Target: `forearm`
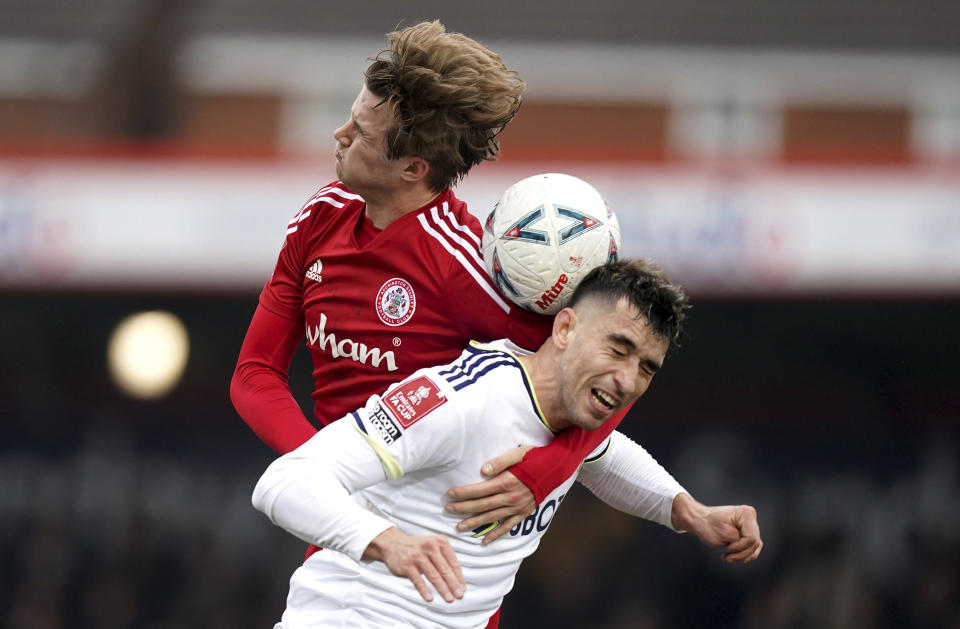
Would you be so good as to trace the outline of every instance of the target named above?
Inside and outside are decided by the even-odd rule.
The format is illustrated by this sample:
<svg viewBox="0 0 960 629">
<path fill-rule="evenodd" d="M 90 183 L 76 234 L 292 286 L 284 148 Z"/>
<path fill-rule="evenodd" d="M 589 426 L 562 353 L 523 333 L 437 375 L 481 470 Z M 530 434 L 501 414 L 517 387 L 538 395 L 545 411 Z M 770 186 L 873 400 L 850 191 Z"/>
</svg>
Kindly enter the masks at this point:
<svg viewBox="0 0 960 629">
<path fill-rule="evenodd" d="M 277 525 L 306 542 L 341 552 L 359 560 L 373 539 L 393 524 L 358 505 L 350 496 L 350 492 L 383 479 L 378 460 L 371 458 L 367 447 L 349 433 L 354 430 L 347 422 L 334 422 L 313 439 L 294 451 L 275 461 L 259 479 L 253 494 L 253 505 Z"/>
<path fill-rule="evenodd" d="M 302 322 L 280 316 L 261 305 L 256 309 L 241 348 L 236 369 L 231 380 L 230 397 L 238 413 L 263 442 L 281 454 L 291 451 L 311 438 L 317 429 L 307 420 L 289 389 L 287 374 L 292 357 L 303 335 Z"/>
<path fill-rule="evenodd" d="M 672 518 L 674 499 L 685 490 L 644 448 L 621 433 L 615 432 L 611 435 L 611 442 L 607 454 L 595 462 L 585 464 L 578 479 L 599 498 L 611 506 L 634 516 L 657 522 L 677 530 L 686 530 L 676 526 Z"/>
<path fill-rule="evenodd" d="M 590 431 L 577 428 L 571 428 L 561 431 L 549 445 L 531 449 L 520 463 L 510 468 L 511 472 L 533 492 L 537 504 L 541 503 L 545 497 L 575 473 L 585 458 L 614 431 L 628 411 L 628 407 L 607 420 L 599 429 Z"/>
<path fill-rule="evenodd" d="M 243 420 L 264 443 L 281 455 L 290 452 L 317 434 L 317 429 L 307 420 L 293 396 L 284 378 L 271 369 L 254 363 L 241 363 L 237 368 L 231 381 L 230 394 L 233 405 Z"/>
</svg>

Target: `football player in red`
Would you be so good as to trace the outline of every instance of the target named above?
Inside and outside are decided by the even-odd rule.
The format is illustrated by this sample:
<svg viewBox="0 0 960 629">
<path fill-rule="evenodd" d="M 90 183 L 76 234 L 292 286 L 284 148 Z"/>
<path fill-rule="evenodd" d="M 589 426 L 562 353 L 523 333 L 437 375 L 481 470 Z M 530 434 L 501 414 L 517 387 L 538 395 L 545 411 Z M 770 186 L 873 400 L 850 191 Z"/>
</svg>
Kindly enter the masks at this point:
<svg viewBox="0 0 960 629">
<path fill-rule="evenodd" d="M 337 180 L 320 188 L 292 218 L 273 274 L 265 286 L 243 343 L 231 386 L 231 399 L 242 418 L 264 442 L 279 453 L 290 452 L 318 431 L 299 409 L 286 380 L 292 356 L 304 336 L 313 360 L 315 416 L 320 425 L 328 424 L 420 368 L 453 361 L 470 340 L 486 341 L 504 337 L 534 351 L 550 336 L 552 318 L 525 312 L 504 299 L 489 280 L 480 253 L 481 225 L 451 189 L 474 165 L 498 157 L 498 136 L 517 111 L 525 84 L 493 51 L 435 21 L 422 23 L 388 35 L 388 46 L 368 66 L 362 86 L 345 123 L 334 131 Z M 523 520 L 620 423 L 623 411 L 598 430 L 566 429 L 548 446 L 532 449 L 507 471 L 502 470 L 521 456 L 512 451 L 484 466 L 487 482 L 451 490 L 451 512 L 463 514 L 462 529 L 501 522 L 484 540 L 489 543 Z"/>
</svg>

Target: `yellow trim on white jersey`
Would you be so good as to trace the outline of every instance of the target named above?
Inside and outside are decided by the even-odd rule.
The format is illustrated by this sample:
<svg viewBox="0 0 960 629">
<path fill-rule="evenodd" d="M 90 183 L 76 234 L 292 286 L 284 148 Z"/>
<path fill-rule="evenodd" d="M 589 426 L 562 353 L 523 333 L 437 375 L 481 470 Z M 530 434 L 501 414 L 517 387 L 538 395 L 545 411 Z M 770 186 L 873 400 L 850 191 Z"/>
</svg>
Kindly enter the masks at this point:
<svg viewBox="0 0 960 629">
<path fill-rule="evenodd" d="M 513 358 L 521 369 L 526 387 L 529 393 L 538 417 L 541 421 L 549 430 L 555 434 L 559 432 L 551 426 L 544 413 L 539 402 L 531 377 L 525 366 L 516 354 L 507 349 L 502 349 L 485 345 L 475 340 L 471 340 L 470 345 L 475 348 L 493 352 L 504 353 Z"/>
<path fill-rule="evenodd" d="M 381 442 L 369 435 L 356 424 L 353 424 L 355 428 L 362 436 L 375 452 L 380 460 L 385 473 L 389 479 L 394 480 L 403 476 L 404 472 L 398 461 Z"/>
<path fill-rule="evenodd" d="M 590 464 L 596 463 L 602 459 L 606 456 L 610 449 L 611 444 L 611 440 L 609 437 L 605 440 L 605 444 L 603 448 L 598 454 L 594 455 L 590 455 L 583 461 L 581 465 Z"/>
<path fill-rule="evenodd" d="M 477 529 L 474 529 L 472 537 L 481 537 L 494 530 L 500 526 L 502 520 L 497 520 Z"/>
</svg>

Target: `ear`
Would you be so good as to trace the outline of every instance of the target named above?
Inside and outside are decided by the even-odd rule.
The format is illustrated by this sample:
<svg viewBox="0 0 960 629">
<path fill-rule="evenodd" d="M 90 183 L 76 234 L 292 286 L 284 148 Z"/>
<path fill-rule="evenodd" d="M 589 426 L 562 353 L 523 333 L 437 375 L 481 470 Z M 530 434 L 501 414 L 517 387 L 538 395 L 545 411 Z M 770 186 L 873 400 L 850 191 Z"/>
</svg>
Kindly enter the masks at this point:
<svg viewBox="0 0 960 629">
<path fill-rule="evenodd" d="M 552 333 L 552 337 L 555 345 L 561 350 L 566 348 L 570 341 L 571 335 L 575 332 L 579 319 L 577 313 L 571 308 L 567 307 L 558 312 L 554 317 Z"/>
<path fill-rule="evenodd" d="M 404 163 L 401 173 L 403 180 L 410 183 L 416 183 L 422 181 L 430 171 L 430 164 L 424 159 L 417 156 L 403 158 Z"/>
</svg>

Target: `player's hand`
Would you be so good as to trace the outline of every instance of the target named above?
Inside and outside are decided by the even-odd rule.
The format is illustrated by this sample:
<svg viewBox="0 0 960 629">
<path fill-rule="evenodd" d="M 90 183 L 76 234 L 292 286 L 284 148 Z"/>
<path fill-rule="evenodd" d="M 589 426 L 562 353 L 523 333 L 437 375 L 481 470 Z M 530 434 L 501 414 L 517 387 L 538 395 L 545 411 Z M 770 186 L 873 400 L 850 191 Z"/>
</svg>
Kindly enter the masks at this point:
<svg viewBox="0 0 960 629">
<path fill-rule="evenodd" d="M 533 446 L 521 446 L 512 449 L 484 464 L 481 469 L 483 476 L 492 477 L 479 483 L 451 488 L 447 493 L 454 500 L 445 506 L 448 512 L 469 516 L 457 524 L 458 531 L 468 531 L 498 521 L 499 525 L 483 537 L 482 544 L 489 544 L 503 535 L 530 515 L 536 507 L 536 501 L 532 491 L 507 470 L 512 466 L 522 461 L 523 457 Z"/>
<path fill-rule="evenodd" d="M 412 536 L 404 533 L 395 527 L 391 527 L 374 538 L 363 554 L 363 558 L 382 561 L 394 575 L 409 579 L 426 602 L 432 602 L 433 596 L 423 577 L 429 581 L 446 602 L 451 603 L 463 597 L 466 585 L 459 562 L 447 538 L 440 536 Z"/>
<path fill-rule="evenodd" d="M 672 511 L 672 523 L 676 529 L 689 531 L 695 535 L 707 546 L 726 549 L 722 556 L 724 561 L 748 563 L 757 559 L 763 547 L 755 508 L 749 505 L 708 507 L 694 500 L 689 494 L 681 493 L 674 500 Z"/>
</svg>

